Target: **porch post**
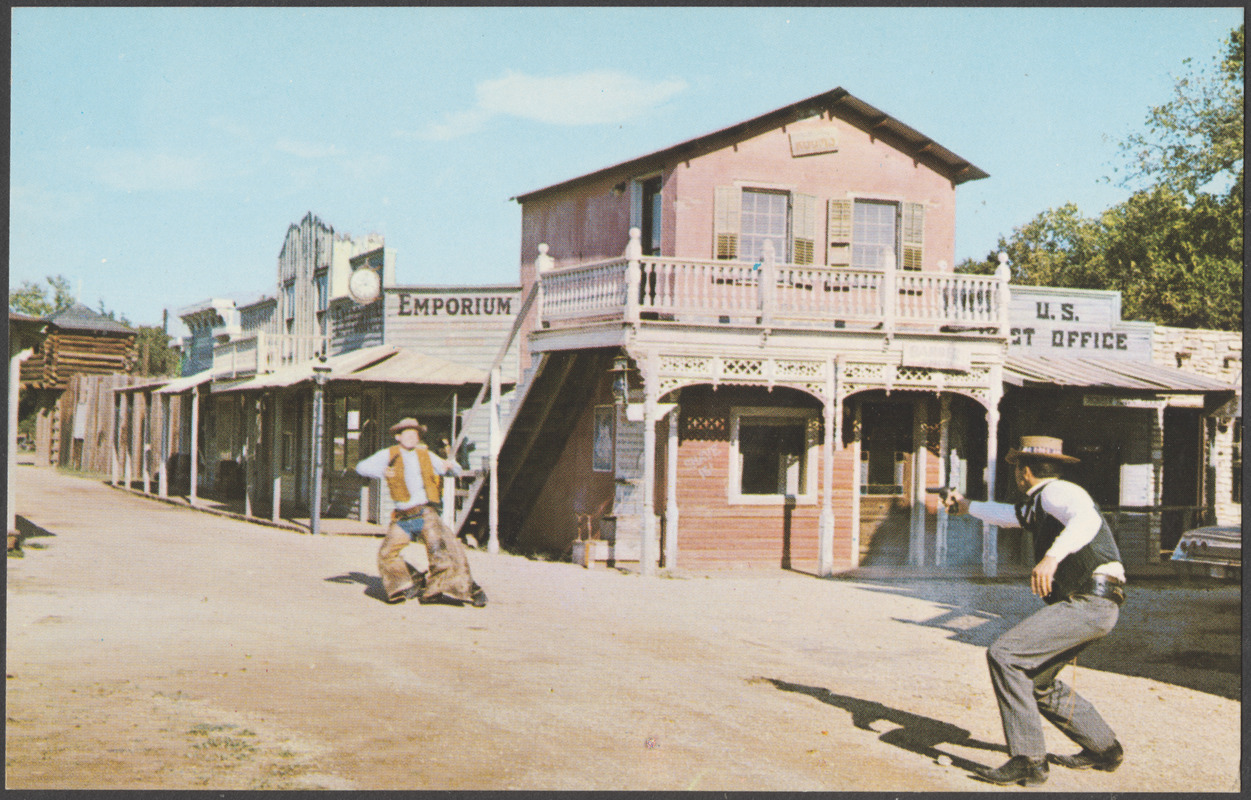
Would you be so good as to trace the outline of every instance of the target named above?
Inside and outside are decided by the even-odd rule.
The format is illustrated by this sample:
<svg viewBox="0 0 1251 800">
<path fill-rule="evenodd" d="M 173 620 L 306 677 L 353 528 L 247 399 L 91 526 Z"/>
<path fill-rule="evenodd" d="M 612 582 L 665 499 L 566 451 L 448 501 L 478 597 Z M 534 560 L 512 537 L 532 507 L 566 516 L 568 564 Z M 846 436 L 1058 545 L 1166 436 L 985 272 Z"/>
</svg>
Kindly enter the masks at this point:
<svg viewBox="0 0 1251 800">
<path fill-rule="evenodd" d="M 643 420 L 642 533 L 640 552 L 640 570 L 642 575 L 655 575 L 657 566 L 655 499 L 655 473 L 657 402 L 655 380 L 650 374 L 645 381 L 645 396 Z M 654 359 L 649 359 L 649 364 L 654 363 Z"/>
<path fill-rule="evenodd" d="M 151 391 L 146 389 L 143 393 L 143 425 L 141 431 L 142 440 L 141 471 L 144 494 L 150 494 L 150 468 L 152 423 L 151 406 Z"/>
<path fill-rule="evenodd" d="M 125 421 L 125 431 L 126 435 L 123 441 L 122 471 L 125 488 L 130 489 L 132 478 L 133 436 L 133 405 L 130 401 L 130 396 L 122 391 L 120 400 L 121 408 L 121 415 Z"/>
<path fill-rule="evenodd" d="M 271 469 L 272 497 L 271 520 L 277 523 L 280 519 L 280 514 L 282 495 L 281 459 L 283 446 L 282 423 L 282 396 L 276 391 L 271 395 L 273 402 L 273 408 L 271 412 L 272 429 L 271 438 Z"/>
<path fill-rule="evenodd" d="M 170 404 L 170 394 L 160 394 L 161 419 L 160 454 L 160 462 L 158 468 L 158 496 L 162 498 L 168 497 L 168 469 L 169 449 L 172 438 L 170 434 L 171 411 Z"/>
<path fill-rule="evenodd" d="M 921 395 L 914 399 L 913 430 L 913 467 L 909 491 L 911 496 L 910 511 L 910 527 L 908 563 L 912 566 L 920 566 L 924 565 L 925 544 L 924 539 L 926 523 L 926 495 L 925 490 L 927 466 L 926 428 L 928 421 L 928 410 L 925 396 Z"/>
<path fill-rule="evenodd" d="M 245 393 L 241 393 L 243 397 L 241 404 L 241 413 L 245 418 L 241 420 L 243 429 L 242 455 L 244 476 L 244 516 L 252 517 L 252 492 L 253 470 L 252 460 L 254 449 L 254 439 L 256 420 L 256 407 L 260 401 L 252 401 L 253 411 L 250 419 L 247 418 L 249 403 Z"/>
<path fill-rule="evenodd" d="M 489 427 L 488 437 L 489 445 L 488 530 L 488 540 L 487 549 L 488 553 L 495 554 L 499 552 L 499 498 L 498 457 L 502 445 L 501 438 L 500 402 L 501 366 L 496 366 L 491 373 L 490 402 L 488 419 Z"/>
<path fill-rule="evenodd" d="M 677 538 L 678 534 L 679 510 L 676 499 L 679 437 L 679 418 L 680 408 L 675 406 L 668 414 L 667 445 L 666 491 L 664 564 L 668 570 L 676 567 L 678 548 Z"/>
<path fill-rule="evenodd" d="M 193 389 L 191 397 L 191 416 L 190 467 L 189 471 L 190 485 L 189 503 L 195 506 L 198 496 L 198 463 L 199 429 L 200 386 L 198 383 Z"/>
<path fill-rule="evenodd" d="M 8 409 L 7 463 L 8 469 L 6 494 L 7 533 L 16 533 L 15 488 L 17 457 L 18 408 L 21 378 L 21 364 L 34 354 L 34 348 L 25 348 L 11 355 L 9 363 Z"/>
<path fill-rule="evenodd" d="M 862 405 L 857 399 L 854 403 L 852 454 L 853 466 L 851 516 L 851 554 L 850 563 L 853 568 L 860 565 L 860 511 L 862 496 L 861 484 L 862 454 Z"/>
<path fill-rule="evenodd" d="M 120 440 L 121 435 L 120 426 L 120 394 L 114 391 L 112 397 L 112 443 L 110 465 L 110 483 L 116 487 L 119 482 Z"/>
<path fill-rule="evenodd" d="M 817 575 L 822 578 L 833 573 L 833 536 L 834 518 L 832 494 L 833 489 L 834 450 L 836 410 L 836 401 L 830 392 L 824 401 L 824 434 L 822 448 L 823 465 L 822 470 L 822 506 L 819 523 L 818 556 Z"/>
<path fill-rule="evenodd" d="M 987 408 L 987 425 L 988 429 L 987 450 L 987 461 L 985 481 L 987 489 L 987 499 L 992 501 L 996 499 L 996 487 L 998 440 L 998 430 L 1000 419 L 999 403 L 1002 398 L 1002 368 L 997 365 L 991 371 L 990 403 Z M 997 577 L 998 556 L 997 549 L 997 527 L 983 523 L 983 536 L 982 555 L 984 576 Z"/>
<path fill-rule="evenodd" d="M 951 487 L 950 465 L 950 433 L 951 395 L 944 393 L 940 399 L 940 441 L 939 445 L 940 485 Z M 944 503 L 939 502 L 937 512 L 935 555 L 936 566 L 945 566 L 947 558 L 947 533 L 949 516 Z"/>
</svg>

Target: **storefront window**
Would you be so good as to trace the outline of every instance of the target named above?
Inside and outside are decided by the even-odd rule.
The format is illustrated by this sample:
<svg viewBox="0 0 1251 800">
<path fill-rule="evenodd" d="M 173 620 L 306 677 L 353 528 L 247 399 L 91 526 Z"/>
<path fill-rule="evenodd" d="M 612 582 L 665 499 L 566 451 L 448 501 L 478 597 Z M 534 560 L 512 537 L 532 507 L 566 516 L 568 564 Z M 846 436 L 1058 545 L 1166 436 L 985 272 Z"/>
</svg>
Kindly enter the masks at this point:
<svg viewBox="0 0 1251 800">
<path fill-rule="evenodd" d="M 356 397 L 339 397 L 332 402 L 333 414 L 330 430 L 333 430 L 332 455 L 332 469 L 339 471 L 352 469 L 361 458 L 361 426 L 360 399 Z"/>
<path fill-rule="evenodd" d="M 755 503 L 779 503 L 791 499 L 801 502 L 815 502 L 815 471 L 817 439 L 817 421 L 815 413 L 800 409 L 740 409 L 733 414 L 732 424 L 733 470 L 730 497 L 732 502 Z"/>
</svg>

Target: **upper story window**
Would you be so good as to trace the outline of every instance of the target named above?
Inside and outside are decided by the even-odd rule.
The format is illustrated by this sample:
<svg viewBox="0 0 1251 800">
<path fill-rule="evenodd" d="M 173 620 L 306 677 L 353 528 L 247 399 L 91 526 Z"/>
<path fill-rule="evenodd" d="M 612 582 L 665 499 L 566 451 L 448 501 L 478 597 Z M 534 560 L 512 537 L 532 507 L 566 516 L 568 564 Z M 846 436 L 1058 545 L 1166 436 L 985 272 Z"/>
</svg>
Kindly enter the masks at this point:
<svg viewBox="0 0 1251 800">
<path fill-rule="evenodd" d="M 765 241 L 772 242 L 776 260 L 783 263 L 814 264 L 816 220 L 816 197 L 782 190 L 729 186 L 716 188 L 714 215 L 714 258 L 726 260 L 759 261 L 763 256 Z"/>
<path fill-rule="evenodd" d="M 661 251 L 662 233 L 662 179 L 659 174 L 638 182 L 637 190 L 640 201 L 637 224 L 641 231 L 641 240 L 644 255 L 659 255 Z"/>
<path fill-rule="evenodd" d="M 289 321 L 293 320 L 295 315 L 295 290 L 294 281 L 290 281 L 283 286 L 283 311 L 285 318 Z"/>
<path fill-rule="evenodd" d="M 317 311 L 322 312 L 328 308 L 329 293 L 328 278 L 328 272 L 323 271 L 316 275 L 314 279 L 315 287 L 316 291 Z"/>
<path fill-rule="evenodd" d="M 878 270 L 883 268 L 887 253 L 894 255 L 896 267 L 907 270 L 921 270 L 924 244 L 924 205 L 917 203 L 904 203 L 867 199 L 831 199 L 828 204 L 827 231 L 829 253 L 828 264 L 838 266 L 850 266 L 857 269 Z"/>
</svg>

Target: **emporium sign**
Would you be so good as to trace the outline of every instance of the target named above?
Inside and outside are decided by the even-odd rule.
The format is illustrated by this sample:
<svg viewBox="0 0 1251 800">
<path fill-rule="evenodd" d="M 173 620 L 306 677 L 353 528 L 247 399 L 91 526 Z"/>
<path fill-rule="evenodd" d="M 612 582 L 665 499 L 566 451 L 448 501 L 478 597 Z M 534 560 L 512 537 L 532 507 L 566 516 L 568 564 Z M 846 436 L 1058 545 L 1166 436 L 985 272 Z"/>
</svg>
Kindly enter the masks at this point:
<svg viewBox="0 0 1251 800">
<path fill-rule="evenodd" d="M 492 316 L 510 316 L 514 313 L 512 309 L 513 297 L 452 294 L 416 294 L 401 292 L 396 295 L 398 302 L 395 312 L 397 316 L 436 316 L 459 317 Z"/>
</svg>

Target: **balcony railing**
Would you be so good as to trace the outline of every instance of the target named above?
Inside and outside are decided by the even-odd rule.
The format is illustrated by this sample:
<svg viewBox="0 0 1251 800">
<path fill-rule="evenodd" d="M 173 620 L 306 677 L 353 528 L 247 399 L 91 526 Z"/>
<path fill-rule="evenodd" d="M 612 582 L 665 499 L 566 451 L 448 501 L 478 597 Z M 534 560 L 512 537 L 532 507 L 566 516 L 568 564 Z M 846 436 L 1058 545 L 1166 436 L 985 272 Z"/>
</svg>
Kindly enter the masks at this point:
<svg viewBox="0 0 1251 800">
<path fill-rule="evenodd" d="M 776 264 L 767 249 L 761 263 L 642 257 L 635 237 L 621 258 L 554 270 L 543 246 L 538 260 L 541 295 L 539 317 L 547 327 L 565 327 L 601 321 L 636 322 L 650 320 L 695 324 L 737 324 L 784 327 L 883 329 L 888 335 L 898 330 L 972 332 L 1006 336 L 1009 293 L 1006 264 L 993 276 L 896 270 L 890 256 L 880 270 Z"/>
<path fill-rule="evenodd" d="M 327 350 L 328 338 L 323 336 L 304 336 L 258 332 L 252 335 L 214 346 L 212 373 L 214 378 L 235 378 L 271 372 L 280 367 L 304 362 Z"/>
</svg>

